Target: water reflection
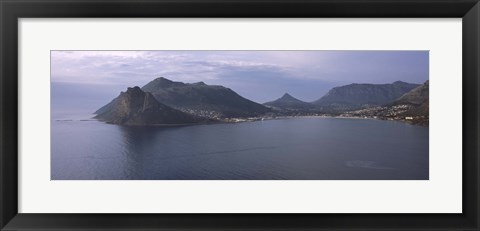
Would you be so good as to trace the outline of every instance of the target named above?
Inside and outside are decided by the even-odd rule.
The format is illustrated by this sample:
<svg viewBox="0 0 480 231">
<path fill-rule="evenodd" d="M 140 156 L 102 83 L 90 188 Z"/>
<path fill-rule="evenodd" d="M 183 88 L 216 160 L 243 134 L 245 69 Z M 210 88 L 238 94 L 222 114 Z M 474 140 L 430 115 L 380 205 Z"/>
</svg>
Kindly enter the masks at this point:
<svg viewBox="0 0 480 231">
<path fill-rule="evenodd" d="M 344 119 L 306 118 L 230 124 L 203 125 L 176 127 L 135 127 L 111 125 L 95 121 L 52 123 L 52 179 L 154 179 L 158 180 L 239 179 L 299 179 L 303 180 L 310 179 L 318 180 L 327 179 L 428 179 L 428 128 L 395 122 L 372 120 L 350 120 Z"/>
</svg>

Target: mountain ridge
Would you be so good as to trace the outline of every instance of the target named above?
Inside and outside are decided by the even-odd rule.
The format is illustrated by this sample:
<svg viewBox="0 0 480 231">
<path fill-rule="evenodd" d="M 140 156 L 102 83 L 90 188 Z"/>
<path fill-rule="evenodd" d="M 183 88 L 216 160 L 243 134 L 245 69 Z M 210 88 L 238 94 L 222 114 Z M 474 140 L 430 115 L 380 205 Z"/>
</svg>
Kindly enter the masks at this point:
<svg viewBox="0 0 480 231">
<path fill-rule="evenodd" d="M 393 102 L 401 96 L 419 85 L 417 84 L 408 83 L 401 81 L 396 81 L 389 84 L 382 84 L 354 83 L 333 88 L 330 90 L 323 96 L 317 100 L 310 102 L 320 108 L 326 108 L 348 110 L 356 109 L 368 106 L 375 106 L 384 105 Z"/>
</svg>

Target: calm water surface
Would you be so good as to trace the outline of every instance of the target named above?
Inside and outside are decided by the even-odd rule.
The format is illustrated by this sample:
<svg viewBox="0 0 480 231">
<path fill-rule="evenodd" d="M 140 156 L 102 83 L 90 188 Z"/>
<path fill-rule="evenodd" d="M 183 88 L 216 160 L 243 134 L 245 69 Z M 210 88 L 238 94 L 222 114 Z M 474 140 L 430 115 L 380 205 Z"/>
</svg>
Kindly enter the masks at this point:
<svg viewBox="0 0 480 231">
<path fill-rule="evenodd" d="M 51 180 L 122 180 L 127 179 L 150 180 L 270 180 L 278 179 L 301 180 L 398 179 L 428 179 L 428 128 L 398 122 L 360 119 L 322 118 L 299 118 L 227 124 L 201 125 L 177 127 L 132 127 L 107 124 L 93 120 L 81 120 L 92 116 L 74 116 L 57 113 L 52 120 L 51 143 L 52 147 L 51 160 Z M 57 119 L 70 119 L 61 122 Z"/>
</svg>

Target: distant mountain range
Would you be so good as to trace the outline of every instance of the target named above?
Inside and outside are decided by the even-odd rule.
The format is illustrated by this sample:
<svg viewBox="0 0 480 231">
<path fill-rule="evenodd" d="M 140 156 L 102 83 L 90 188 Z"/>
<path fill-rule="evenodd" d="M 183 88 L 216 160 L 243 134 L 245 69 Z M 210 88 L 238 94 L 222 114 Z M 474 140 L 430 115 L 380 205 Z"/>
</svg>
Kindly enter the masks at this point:
<svg viewBox="0 0 480 231">
<path fill-rule="evenodd" d="M 287 93 L 280 98 L 274 101 L 263 103 L 267 106 L 277 110 L 303 110 L 314 111 L 324 113 L 339 113 L 351 110 L 355 110 L 368 107 L 385 105 L 393 102 L 403 95 L 409 92 L 420 85 L 418 84 L 413 84 L 399 81 L 389 84 L 352 84 L 333 88 L 325 95 L 316 101 L 310 102 L 305 102 L 295 98 Z"/>
<path fill-rule="evenodd" d="M 96 112 L 97 114 L 94 118 L 108 123 L 128 125 L 160 125 L 183 124 L 189 124 L 203 122 L 207 120 L 177 110 L 158 102 L 151 93 L 145 92 L 138 87 L 128 88 L 126 92 L 121 92 L 119 96 L 115 98 L 112 102 L 103 107 Z"/>
<path fill-rule="evenodd" d="M 419 86 L 418 84 L 413 84 L 400 81 L 389 84 L 353 84 L 332 88 L 326 95 L 311 103 L 317 106 L 319 110 L 330 111 L 341 111 L 358 109 L 364 107 L 384 105 L 390 103 L 391 103 L 406 93 Z"/>
<path fill-rule="evenodd" d="M 402 108 L 401 114 L 406 111 L 413 116 L 428 116 L 428 81 L 423 85 L 407 83 L 399 81 L 389 84 L 352 84 L 333 88 L 324 96 L 314 102 L 304 102 L 286 93 L 280 98 L 262 105 L 245 98 L 228 88 L 216 85 L 208 85 L 202 82 L 194 83 L 175 82 L 161 77 L 150 82 L 141 88 L 137 87 L 129 88 L 112 101 L 95 112 L 95 118 L 109 123 L 131 125 L 172 124 L 186 124 L 216 121 L 229 121 L 233 118 L 255 118 L 264 116 L 287 115 L 338 114 L 351 111 L 357 113 L 362 116 L 377 113 L 384 114 L 395 109 Z M 362 109 L 379 108 L 364 114 Z"/>
<path fill-rule="evenodd" d="M 342 116 L 352 117 L 375 118 L 390 120 L 397 120 L 425 126 L 428 126 L 429 122 L 429 80 L 424 83 L 404 94 L 392 102 L 385 105 L 369 107 L 345 112 Z"/>
</svg>

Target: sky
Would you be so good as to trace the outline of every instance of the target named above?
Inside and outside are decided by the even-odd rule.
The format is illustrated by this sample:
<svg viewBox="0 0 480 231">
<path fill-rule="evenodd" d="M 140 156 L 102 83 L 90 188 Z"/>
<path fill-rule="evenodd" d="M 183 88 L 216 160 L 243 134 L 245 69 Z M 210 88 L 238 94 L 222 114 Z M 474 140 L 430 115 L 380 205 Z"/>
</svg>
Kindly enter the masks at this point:
<svg viewBox="0 0 480 231">
<path fill-rule="evenodd" d="M 141 86 L 158 77 L 164 77 L 171 80 L 191 83 L 203 81 L 207 84 L 224 86 L 232 89 L 242 96 L 259 103 L 275 100 L 286 93 L 305 101 L 317 100 L 333 87 L 355 83 L 373 83 L 377 84 L 401 81 L 412 83 L 422 83 L 429 79 L 429 51 L 51 51 L 51 76 L 53 97 L 95 99 L 107 103 L 128 87 Z"/>
</svg>

